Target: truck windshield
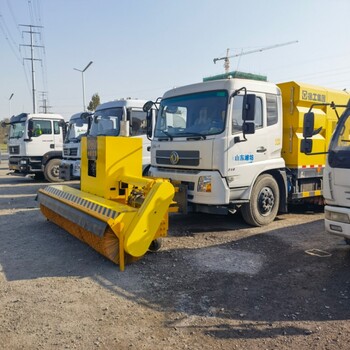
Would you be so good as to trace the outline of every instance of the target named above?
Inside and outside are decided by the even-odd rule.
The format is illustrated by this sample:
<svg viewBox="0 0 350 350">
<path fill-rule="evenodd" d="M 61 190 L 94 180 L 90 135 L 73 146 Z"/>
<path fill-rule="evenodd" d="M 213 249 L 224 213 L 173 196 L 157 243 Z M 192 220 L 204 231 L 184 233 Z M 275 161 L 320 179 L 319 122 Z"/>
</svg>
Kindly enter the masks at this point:
<svg viewBox="0 0 350 350">
<path fill-rule="evenodd" d="M 340 119 L 333 136 L 330 144 L 328 160 L 331 167 L 342 168 L 350 169 L 350 107 L 344 113 Z"/>
<path fill-rule="evenodd" d="M 11 139 L 15 139 L 22 138 L 25 132 L 25 122 L 18 122 L 14 123 L 11 123 L 10 125 L 9 134 L 9 138 Z"/>
<path fill-rule="evenodd" d="M 91 127 L 90 132 L 89 130 L 89 135 L 94 136 L 118 136 L 120 131 L 120 121 L 122 120 L 123 112 L 123 107 L 118 107 L 116 108 L 110 108 L 96 111 L 92 120 Z"/>
<path fill-rule="evenodd" d="M 81 136 L 87 133 L 88 129 L 88 120 L 86 119 L 76 118 L 78 119 L 74 119 L 70 120 L 68 125 L 67 132 L 65 140 L 65 143 L 72 142 L 78 142 L 81 138 Z"/>
<path fill-rule="evenodd" d="M 228 94 L 224 89 L 219 91 L 209 91 L 167 98 L 161 101 L 156 124 L 155 133 L 155 137 L 160 138 L 191 137 L 201 137 L 205 138 L 206 136 L 221 133 L 224 129 L 226 117 Z"/>
</svg>

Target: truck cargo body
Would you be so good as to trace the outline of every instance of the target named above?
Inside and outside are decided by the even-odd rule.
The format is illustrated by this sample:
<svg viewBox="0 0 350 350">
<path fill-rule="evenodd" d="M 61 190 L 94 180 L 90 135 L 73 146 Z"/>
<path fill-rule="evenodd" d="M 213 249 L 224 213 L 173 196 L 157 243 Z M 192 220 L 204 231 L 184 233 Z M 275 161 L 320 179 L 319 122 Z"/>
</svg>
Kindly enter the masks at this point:
<svg viewBox="0 0 350 350">
<path fill-rule="evenodd" d="M 170 90 L 163 96 L 158 115 L 155 136 L 152 142 L 150 175 L 157 177 L 165 177 L 187 185 L 189 206 L 194 211 L 225 214 L 241 208 L 246 221 L 254 225 L 268 224 L 276 215 L 278 210 L 286 211 L 288 202 L 322 196 L 322 178 L 325 161 L 325 156 L 306 156 L 300 152 L 300 142 L 302 138 L 303 116 L 313 103 L 331 100 L 345 101 L 347 93 L 328 90 L 309 85 L 292 82 L 277 85 L 272 83 L 251 80 L 235 79 L 226 79 L 195 84 Z M 337 119 L 335 112 L 331 108 L 316 106 L 316 123 L 325 126 L 314 142 L 319 152 L 326 150 Z M 244 123 L 243 115 L 245 94 L 255 95 L 254 134 L 243 134 Z M 206 115 L 207 120 L 202 127 L 197 122 L 199 115 Z"/>
</svg>

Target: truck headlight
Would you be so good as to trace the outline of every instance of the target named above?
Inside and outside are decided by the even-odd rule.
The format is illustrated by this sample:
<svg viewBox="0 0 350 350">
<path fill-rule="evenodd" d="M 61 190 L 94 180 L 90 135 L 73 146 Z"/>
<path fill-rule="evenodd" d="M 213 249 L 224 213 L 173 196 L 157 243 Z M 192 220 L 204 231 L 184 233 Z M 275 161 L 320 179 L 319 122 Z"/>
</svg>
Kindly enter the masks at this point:
<svg viewBox="0 0 350 350">
<path fill-rule="evenodd" d="M 27 164 L 27 160 L 20 160 L 20 164 L 22 165 L 26 165 Z"/>
<path fill-rule="evenodd" d="M 198 192 L 211 192 L 212 187 L 211 176 L 200 176 L 198 180 L 197 191 Z"/>
<path fill-rule="evenodd" d="M 349 224 L 350 222 L 349 216 L 347 214 L 343 213 L 334 212 L 327 210 L 325 210 L 325 218 L 332 221 L 340 222 Z"/>
<path fill-rule="evenodd" d="M 80 163 L 75 163 L 74 166 L 74 171 L 80 171 Z"/>
</svg>

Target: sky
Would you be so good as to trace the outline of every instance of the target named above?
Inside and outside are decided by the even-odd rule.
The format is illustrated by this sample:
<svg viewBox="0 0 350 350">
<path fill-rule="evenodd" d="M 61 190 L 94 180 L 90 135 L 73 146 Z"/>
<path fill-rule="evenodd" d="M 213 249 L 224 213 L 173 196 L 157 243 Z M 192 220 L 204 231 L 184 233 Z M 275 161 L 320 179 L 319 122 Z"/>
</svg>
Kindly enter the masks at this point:
<svg viewBox="0 0 350 350">
<path fill-rule="evenodd" d="M 98 93 L 102 102 L 128 97 L 154 100 L 173 87 L 200 82 L 205 77 L 224 73 L 223 61 L 213 62 L 214 58 L 225 56 L 228 48 L 230 55 L 277 46 L 245 55 L 230 58 L 230 69 L 265 75 L 270 82 L 278 83 L 292 80 L 335 89 L 350 91 L 350 29 L 349 24 L 350 0 L 131 0 L 0 0 L 0 121 L 16 114 L 33 112 L 32 76 L 30 42 L 30 28 L 32 28 L 35 82 L 37 112 L 43 111 L 45 105 L 48 112 L 61 114 L 66 119 L 82 110 L 89 102 L 93 94 Z M 83 70 L 91 60 L 93 62 L 83 74 L 75 69 Z M 83 76 L 85 83 L 85 104 L 83 100 Z M 277 45 L 294 41 L 299 42 L 287 45 Z"/>
</svg>

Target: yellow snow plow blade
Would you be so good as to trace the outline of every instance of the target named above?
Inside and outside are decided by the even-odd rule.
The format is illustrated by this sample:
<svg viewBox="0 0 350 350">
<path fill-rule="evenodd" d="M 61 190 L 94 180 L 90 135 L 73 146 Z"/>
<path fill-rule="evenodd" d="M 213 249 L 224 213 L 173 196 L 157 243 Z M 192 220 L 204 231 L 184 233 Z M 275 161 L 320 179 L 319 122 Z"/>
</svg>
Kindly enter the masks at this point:
<svg viewBox="0 0 350 350">
<path fill-rule="evenodd" d="M 80 190 L 64 185 L 52 185 L 38 191 L 38 199 L 42 213 L 50 220 L 90 246 L 115 263 L 120 265 L 120 269 L 124 270 L 125 263 L 138 259 L 146 253 L 153 240 L 166 235 L 168 227 L 168 209 L 173 200 L 174 188 L 169 181 L 161 179 L 152 179 L 139 176 L 142 168 L 141 140 L 118 137 L 98 137 L 93 142 L 100 152 L 102 147 L 104 154 L 109 154 L 108 150 L 113 150 L 114 162 L 108 161 L 103 157 L 99 160 L 96 152 L 94 156 L 96 162 L 102 162 L 102 167 L 99 168 L 98 164 L 93 164 L 94 174 L 90 182 L 89 176 L 81 176 L 87 186 L 81 184 L 81 188 L 90 188 L 89 192 Z M 128 155 L 135 161 L 135 154 L 139 155 L 138 167 L 128 161 Z M 82 157 L 86 156 L 85 143 L 83 139 L 82 144 Z M 107 182 L 109 186 L 105 191 L 103 188 Z M 106 173 L 115 181 L 106 178 Z M 102 192 L 107 193 L 105 197 L 100 196 Z M 113 171 L 114 164 L 119 164 Z M 91 185 L 97 180 L 96 186 Z M 82 171 L 87 170 L 82 167 Z"/>
</svg>

